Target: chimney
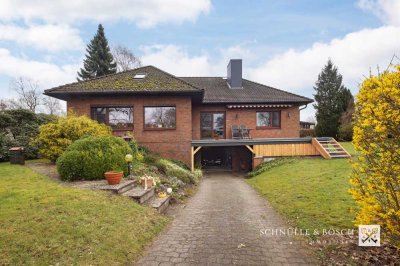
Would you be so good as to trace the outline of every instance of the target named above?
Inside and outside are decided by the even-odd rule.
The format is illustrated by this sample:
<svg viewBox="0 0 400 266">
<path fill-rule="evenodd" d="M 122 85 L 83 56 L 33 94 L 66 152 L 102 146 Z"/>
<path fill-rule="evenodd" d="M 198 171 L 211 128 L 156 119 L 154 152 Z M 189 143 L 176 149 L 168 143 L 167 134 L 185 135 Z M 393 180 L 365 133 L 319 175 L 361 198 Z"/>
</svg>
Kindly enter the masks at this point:
<svg viewBox="0 0 400 266">
<path fill-rule="evenodd" d="M 241 89 L 242 87 L 242 59 L 231 59 L 227 67 L 227 80 L 228 84 L 231 89 Z"/>
</svg>

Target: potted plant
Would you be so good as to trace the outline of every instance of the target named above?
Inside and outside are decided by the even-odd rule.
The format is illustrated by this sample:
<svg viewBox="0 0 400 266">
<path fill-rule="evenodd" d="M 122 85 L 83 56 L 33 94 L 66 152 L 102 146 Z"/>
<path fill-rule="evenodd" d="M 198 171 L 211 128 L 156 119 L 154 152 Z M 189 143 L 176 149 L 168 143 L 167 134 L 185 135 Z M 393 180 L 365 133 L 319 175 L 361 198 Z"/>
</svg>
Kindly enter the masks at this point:
<svg viewBox="0 0 400 266">
<path fill-rule="evenodd" d="M 115 185 L 120 183 L 124 173 L 123 171 L 106 171 L 104 175 L 109 185 Z"/>
</svg>

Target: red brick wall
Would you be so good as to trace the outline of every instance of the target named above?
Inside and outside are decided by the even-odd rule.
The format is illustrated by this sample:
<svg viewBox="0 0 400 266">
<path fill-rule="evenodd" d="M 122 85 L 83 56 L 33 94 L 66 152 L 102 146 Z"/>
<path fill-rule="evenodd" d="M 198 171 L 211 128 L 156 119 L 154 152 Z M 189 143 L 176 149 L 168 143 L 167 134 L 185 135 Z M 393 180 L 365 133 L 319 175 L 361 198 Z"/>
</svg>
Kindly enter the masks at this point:
<svg viewBox="0 0 400 266">
<path fill-rule="evenodd" d="M 278 111 L 279 109 L 268 108 L 260 109 L 255 108 L 253 109 L 227 109 L 224 105 L 220 106 L 216 105 L 210 106 L 202 106 L 193 106 L 192 114 L 193 128 L 193 139 L 200 139 L 200 113 L 204 111 L 221 111 L 226 113 L 226 126 L 225 130 L 226 138 L 231 138 L 231 125 L 239 125 L 243 124 L 252 129 L 250 133 L 252 138 L 292 138 L 299 137 L 299 132 L 300 128 L 299 124 L 300 118 L 300 112 L 298 106 L 293 106 L 295 107 L 281 109 L 281 128 L 277 129 L 256 129 L 256 111 Z"/>
<path fill-rule="evenodd" d="M 68 110 L 72 110 L 79 115 L 86 115 L 90 117 L 90 109 L 91 105 L 129 105 L 134 107 L 134 127 L 133 134 L 135 138 L 139 143 L 148 147 L 153 151 L 165 157 L 181 160 L 190 166 L 191 160 L 190 155 L 192 131 L 192 115 L 191 117 L 192 107 L 191 98 L 186 96 L 176 96 L 154 97 L 150 96 L 142 97 L 136 97 L 132 96 L 126 97 L 114 97 L 81 97 L 68 100 L 67 105 Z M 176 105 L 176 130 L 144 130 L 143 126 L 144 122 L 143 107 L 147 105 Z M 115 131 L 114 134 L 124 136 L 128 131 Z"/>
<path fill-rule="evenodd" d="M 264 162 L 264 158 L 262 157 L 254 157 L 253 160 L 253 170 L 259 165 Z"/>
<path fill-rule="evenodd" d="M 281 110 L 281 129 L 256 129 L 256 111 L 270 111 L 278 109 L 227 109 L 225 105 L 207 106 L 192 106 L 191 98 L 186 96 L 167 96 L 163 97 L 157 96 L 133 97 L 135 96 L 125 97 L 108 96 L 110 97 L 79 97 L 73 98 L 67 101 L 68 110 L 72 110 L 79 115 L 86 115 L 90 117 L 90 109 L 91 105 L 128 105 L 134 107 L 134 127 L 133 134 L 135 138 L 139 143 L 148 147 L 153 151 L 165 157 L 181 160 L 190 165 L 191 161 L 190 155 L 191 143 L 191 139 L 200 139 L 200 111 L 222 111 L 226 113 L 226 138 L 231 138 L 231 125 L 238 125 L 243 124 L 252 129 L 251 134 L 251 138 L 274 138 L 299 137 L 299 110 L 297 106 Z M 143 107 L 147 105 L 176 105 L 176 112 L 177 124 L 175 130 L 144 130 L 143 125 Z M 113 134 L 123 136 L 128 131 L 115 131 Z"/>
</svg>

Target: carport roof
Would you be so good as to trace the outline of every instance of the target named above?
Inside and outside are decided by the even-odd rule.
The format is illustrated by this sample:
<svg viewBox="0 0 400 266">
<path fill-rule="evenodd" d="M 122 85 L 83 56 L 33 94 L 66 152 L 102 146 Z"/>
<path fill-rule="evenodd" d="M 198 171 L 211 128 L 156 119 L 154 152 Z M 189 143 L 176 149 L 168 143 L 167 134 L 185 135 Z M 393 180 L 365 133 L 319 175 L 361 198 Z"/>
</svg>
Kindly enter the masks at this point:
<svg viewBox="0 0 400 266">
<path fill-rule="evenodd" d="M 310 138 L 276 138 L 254 139 L 219 139 L 221 140 L 210 139 L 192 140 L 192 147 L 206 147 L 208 146 L 213 147 L 217 147 L 240 146 L 252 145 L 277 144 L 284 144 L 307 143 L 311 143 L 312 139 Z"/>
</svg>

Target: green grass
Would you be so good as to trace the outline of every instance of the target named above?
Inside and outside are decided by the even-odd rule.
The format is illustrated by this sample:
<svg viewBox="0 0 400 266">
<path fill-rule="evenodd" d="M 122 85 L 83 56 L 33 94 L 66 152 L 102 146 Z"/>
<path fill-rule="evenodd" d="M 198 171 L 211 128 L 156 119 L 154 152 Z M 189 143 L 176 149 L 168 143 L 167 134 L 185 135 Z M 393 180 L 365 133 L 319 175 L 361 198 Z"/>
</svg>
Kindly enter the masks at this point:
<svg viewBox="0 0 400 266">
<path fill-rule="evenodd" d="M 125 264 L 134 260 L 141 254 L 145 245 L 149 243 L 163 228 L 168 223 L 168 219 L 149 208 L 138 205 L 128 198 L 112 195 L 105 192 L 84 190 L 65 187 L 49 179 L 34 172 L 26 167 L 0 163 L 0 265 L 89 265 L 118 265 Z"/>
<path fill-rule="evenodd" d="M 351 142 L 340 142 L 340 143 L 345 150 L 346 150 L 353 156 L 357 155 L 357 153 L 354 147 Z"/>
<path fill-rule="evenodd" d="M 262 194 L 261 195 L 266 198 L 277 211 L 289 220 L 292 225 L 300 228 L 313 230 L 334 228 L 341 229 L 353 228 L 354 213 L 355 203 L 348 191 L 349 187 L 349 178 L 351 171 L 351 166 L 348 159 L 337 159 L 327 160 L 321 157 L 317 158 L 297 158 L 282 165 L 273 168 L 257 176 L 246 181 Z M 350 143 L 342 143 L 345 148 L 352 154 L 356 153 Z"/>
</svg>

